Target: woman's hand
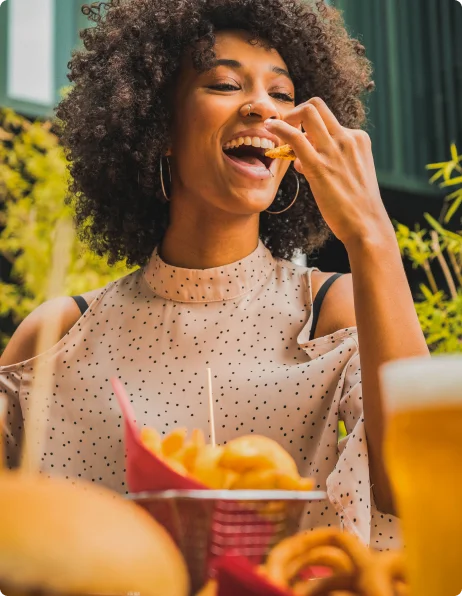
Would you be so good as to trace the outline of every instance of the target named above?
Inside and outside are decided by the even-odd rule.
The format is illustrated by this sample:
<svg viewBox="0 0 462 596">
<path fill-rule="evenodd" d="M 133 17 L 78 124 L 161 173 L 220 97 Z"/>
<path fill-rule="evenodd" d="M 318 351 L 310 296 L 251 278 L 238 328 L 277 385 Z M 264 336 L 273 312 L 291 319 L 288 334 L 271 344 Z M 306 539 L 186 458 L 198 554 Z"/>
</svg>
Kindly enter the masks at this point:
<svg viewBox="0 0 462 596">
<path fill-rule="evenodd" d="M 351 244 L 356 244 L 358 240 L 380 240 L 394 234 L 394 230 L 384 207 L 380 194 L 371 147 L 370 137 L 365 131 L 346 128 L 342 126 L 322 99 L 317 96 L 293 109 L 283 120 L 265 120 L 266 128 L 292 147 L 297 157 L 294 164 L 295 169 L 305 176 L 324 219 L 336 237 L 342 241 L 347 248 Z"/>
</svg>

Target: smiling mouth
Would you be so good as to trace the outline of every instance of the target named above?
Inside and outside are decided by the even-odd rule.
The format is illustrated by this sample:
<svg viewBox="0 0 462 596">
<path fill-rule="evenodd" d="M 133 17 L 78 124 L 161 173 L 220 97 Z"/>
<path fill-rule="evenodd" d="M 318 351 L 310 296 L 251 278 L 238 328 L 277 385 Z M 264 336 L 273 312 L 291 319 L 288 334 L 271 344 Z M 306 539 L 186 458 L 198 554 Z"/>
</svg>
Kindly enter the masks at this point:
<svg viewBox="0 0 462 596">
<path fill-rule="evenodd" d="M 249 145 L 242 145 L 236 148 L 223 149 L 223 152 L 230 158 L 243 165 L 254 166 L 258 167 L 262 165 L 269 169 L 273 159 L 265 156 L 265 153 L 268 149 L 256 147 Z"/>
</svg>

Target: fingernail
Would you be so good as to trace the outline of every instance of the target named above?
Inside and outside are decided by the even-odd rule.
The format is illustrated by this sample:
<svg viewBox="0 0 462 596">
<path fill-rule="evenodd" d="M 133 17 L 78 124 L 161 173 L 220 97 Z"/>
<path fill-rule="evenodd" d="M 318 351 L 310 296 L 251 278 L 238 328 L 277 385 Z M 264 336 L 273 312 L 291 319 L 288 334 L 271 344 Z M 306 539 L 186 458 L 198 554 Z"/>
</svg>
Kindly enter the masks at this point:
<svg viewBox="0 0 462 596">
<path fill-rule="evenodd" d="M 264 121 L 264 125 L 266 128 L 270 128 L 276 124 L 276 121 L 271 119 L 268 119 Z"/>
</svg>

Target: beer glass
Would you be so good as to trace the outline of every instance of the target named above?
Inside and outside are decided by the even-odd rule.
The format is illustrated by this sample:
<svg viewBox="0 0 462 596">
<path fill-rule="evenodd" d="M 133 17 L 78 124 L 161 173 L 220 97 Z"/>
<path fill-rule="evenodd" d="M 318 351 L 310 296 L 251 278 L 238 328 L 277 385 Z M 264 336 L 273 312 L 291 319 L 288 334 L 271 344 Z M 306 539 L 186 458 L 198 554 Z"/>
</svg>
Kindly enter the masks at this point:
<svg viewBox="0 0 462 596">
<path fill-rule="evenodd" d="M 383 401 L 388 420 L 385 441 L 385 461 L 394 492 L 398 513 L 401 520 L 412 596 L 459 596 L 462 592 L 462 355 L 413 358 L 387 363 L 380 370 Z"/>
</svg>

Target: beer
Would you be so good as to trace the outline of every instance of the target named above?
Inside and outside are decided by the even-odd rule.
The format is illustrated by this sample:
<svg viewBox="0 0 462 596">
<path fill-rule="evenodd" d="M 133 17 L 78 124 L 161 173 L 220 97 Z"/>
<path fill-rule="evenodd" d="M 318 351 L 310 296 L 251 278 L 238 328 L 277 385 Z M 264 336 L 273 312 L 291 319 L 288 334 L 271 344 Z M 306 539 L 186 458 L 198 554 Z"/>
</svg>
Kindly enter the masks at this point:
<svg viewBox="0 0 462 596">
<path fill-rule="evenodd" d="M 385 444 L 385 459 L 401 520 L 412 596 L 458 596 L 462 590 L 462 356 L 438 356 L 433 358 L 414 358 L 390 363 L 381 368 L 382 390 L 385 408 L 389 412 Z"/>
</svg>

